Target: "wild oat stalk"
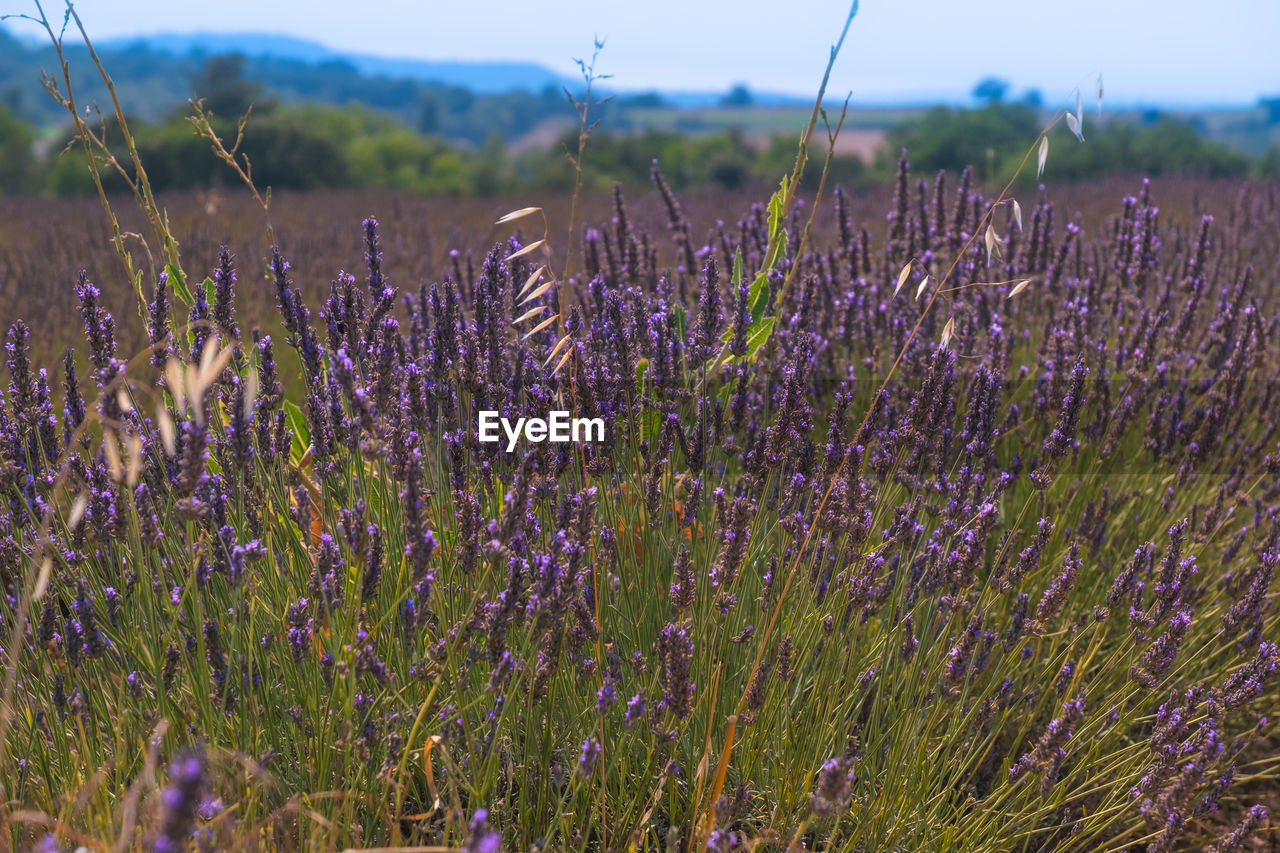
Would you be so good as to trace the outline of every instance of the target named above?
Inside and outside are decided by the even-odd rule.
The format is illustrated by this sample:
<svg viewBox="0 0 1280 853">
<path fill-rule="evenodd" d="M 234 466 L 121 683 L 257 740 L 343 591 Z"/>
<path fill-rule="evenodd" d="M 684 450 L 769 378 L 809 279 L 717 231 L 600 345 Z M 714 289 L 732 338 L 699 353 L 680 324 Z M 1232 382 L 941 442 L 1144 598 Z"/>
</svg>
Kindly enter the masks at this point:
<svg viewBox="0 0 1280 853">
<path fill-rule="evenodd" d="M 251 116 L 252 107 L 237 120 L 235 137 L 229 148 L 212 124 L 212 116 L 206 112 L 202 99 L 190 101 L 191 115 L 186 119 L 195 129 L 198 135 L 209 141 L 215 156 L 234 170 L 237 175 L 250 191 L 256 203 L 261 207 L 266 223 L 266 229 L 269 245 L 277 245 L 270 215 L 271 188 L 267 187 L 265 192 L 260 192 L 253 179 L 251 162 L 248 154 L 240 151 L 245 128 Z"/>
<path fill-rule="evenodd" d="M 35 0 L 37 16 L 23 15 L 0 16 L 0 20 L 11 17 L 32 21 L 40 26 L 48 36 L 58 58 L 59 66 L 58 77 L 48 73 L 43 74 L 43 82 L 51 97 L 68 112 L 72 119 L 76 135 L 85 153 L 88 167 L 103 210 L 112 227 L 112 240 L 129 281 L 133 284 L 140 314 L 145 311 L 145 299 L 141 286 L 141 271 L 136 269 L 105 191 L 98 163 L 99 156 L 121 176 L 145 215 L 163 251 L 167 269 L 178 291 L 190 300 L 181 266 L 178 242 L 171 232 L 166 215 L 156 203 L 146 171 L 139 157 L 135 140 L 130 130 L 112 80 L 104 67 L 71 0 L 66 0 L 66 9 L 61 27 L 56 32 L 39 0 Z M 111 98 L 114 118 L 126 145 L 131 171 L 115 157 L 108 146 L 105 120 L 97 132 L 84 119 L 72 87 L 69 66 L 64 50 L 64 41 L 67 27 L 72 21 L 75 25 Z M 150 259 L 151 253 L 144 239 L 143 245 Z M 152 260 L 152 278 L 157 273 Z"/>
<path fill-rule="evenodd" d="M 951 262 L 898 351 L 898 355 L 886 371 L 872 400 L 877 400 L 884 393 L 939 295 L 954 292 L 960 288 L 945 288 L 947 283 L 981 232 L 988 241 L 988 253 L 991 254 L 992 215 L 1006 200 L 1007 195 L 1029 161 L 1033 152 L 1048 150 L 1045 145 L 1049 132 L 1066 113 L 1060 110 L 1042 130 L 1025 154 L 1011 177 Z M 762 635 L 755 658 L 745 682 L 747 686 L 741 695 L 733 714 L 728 718 L 726 731 L 708 802 L 716 801 L 722 792 L 734 744 L 734 737 L 738 721 L 749 699 L 750 686 L 758 676 L 767 650 L 797 572 L 809 546 L 815 528 L 809 527 L 796 550 L 782 588 Z M 845 475 L 845 466 L 854 448 L 851 444 L 843 450 L 840 461 L 821 496 L 815 514 L 821 516 L 839 479 Z M 862 435 L 876 409 L 874 403 L 867 408 L 854 436 Z M 950 319 L 943 331 L 940 348 L 945 350 L 952 335 L 954 321 Z M 898 277 L 898 291 L 914 262 L 909 262 Z M 796 167 L 802 169 L 802 159 L 810 133 L 806 133 Z M 815 110 L 816 114 L 831 66 L 829 62 Z M 832 157 L 829 152 L 819 189 L 819 196 Z M 703 825 L 709 833 L 713 816 L 708 809 Z M 831 59 L 833 63 L 844 34 L 833 49 Z M 812 213 L 804 232 L 807 238 L 813 220 Z M 861 469 L 850 472 L 852 477 L 862 477 Z M 794 266 L 786 278 L 789 284 L 794 273 Z M 830 141 L 829 151 L 834 150 L 834 133 Z M 858 8 L 855 2 L 850 21 Z M 860 456 L 857 463 L 861 465 L 865 462 Z M 850 23 L 846 21 L 845 34 Z"/>
</svg>

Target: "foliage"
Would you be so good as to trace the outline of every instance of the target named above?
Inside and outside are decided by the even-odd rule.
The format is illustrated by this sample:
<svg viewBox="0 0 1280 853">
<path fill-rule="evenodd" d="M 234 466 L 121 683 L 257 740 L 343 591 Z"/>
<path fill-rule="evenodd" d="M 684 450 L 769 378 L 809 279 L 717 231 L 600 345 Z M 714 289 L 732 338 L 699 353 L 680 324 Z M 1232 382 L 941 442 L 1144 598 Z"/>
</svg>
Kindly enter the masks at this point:
<svg viewBox="0 0 1280 853">
<path fill-rule="evenodd" d="M 1267 149 L 1256 165 L 1255 170 L 1257 177 L 1265 180 L 1280 181 L 1280 146 L 1274 145 Z"/>
<path fill-rule="evenodd" d="M 979 100 L 991 102 L 1003 101 L 1010 87 L 1010 82 L 994 77 L 986 77 L 979 81 L 972 90 L 973 97 Z"/>
<path fill-rule="evenodd" d="M 32 130 L 7 107 L 0 103 L 0 196 L 25 194 L 33 191 L 39 186 L 40 178 L 33 149 L 34 137 Z"/>
<path fill-rule="evenodd" d="M 416 134 L 383 115 L 366 109 L 307 106 L 285 106 L 254 113 L 246 125 L 240 152 L 249 158 L 256 182 L 276 189 L 357 186 L 376 188 L 394 187 L 429 193 L 464 194 L 471 191 L 470 166 L 462 153 L 437 139 Z M 185 119 L 179 118 L 158 126 L 130 122 L 136 129 L 137 145 L 153 184 L 160 190 L 180 190 L 228 185 L 236 177 L 215 157 L 208 142 L 196 135 Z M 55 163 L 50 176 L 50 189 L 57 195 L 91 192 L 93 186 L 76 159 Z M 214 126 L 221 134 L 235 136 L 235 124 L 214 118 Z M 115 122 L 107 122 L 107 140 L 120 142 Z M 119 175 L 109 178 L 108 187 L 119 192 L 125 186 Z"/>
<path fill-rule="evenodd" d="M 226 118 L 233 118 L 243 115 L 255 106 L 261 111 L 265 105 L 269 107 L 274 105 L 265 96 L 263 84 L 244 78 L 245 58 L 238 54 L 210 56 L 193 81 L 194 95 L 203 101 L 205 109 L 212 114 Z"/>
<path fill-rule="evenodd" d="M 475 150 L 459 149 L 435 135 L 422 135 L 379 112 L 359 107 L 267 105 L 254 110 L 246 127 L 243 150 L 253 163 L 256 182 L 279 190 L 330 187 L 402 188 L 435 195 L 500 194 L 516 191 L 559 192 L 573 185 L 574 174 L 564 150 L 576 144 L 576 134 L 566 134 L 555 145 L 511 155 L 497 136 Z M 780 134 L 759 145 L 736 131 L 691 136 L 656 130 L 625 134 L 600 130 L 594 134 L 592 156 L 583 163 L 584 186 L 606 191 L 616 181 L 630 187 L 646 185 L 653 160 L 657 160 L 675 189 L 707 186 L 730 190 L 762 186 L 790 167 L 795 155 L 795 139 Z M 924 171 L 955 170 L 973 164 L 981 177 L 1007 178 L 1016 164 L 1009 154 L 1038 132 L 1037 113 L 1027 105 L 998 103 L 974 111 L 937 108 L 888 132 L 888 148 L 871 167 L 852 155 L 833 158 L 828 183 L 865 189 L 892 176 L 895 167 L 887 151 L 906 147 L 914 165 Z M 1055 133 L 1049 179 L 1076 181 L 1134 173 L 1234 177 L 1252 170 L 1264 178 L 1270 173 L 1266 155 L 1252 166 L 1246 158 L 1205 140 L 1185 122 L 1161 117 L 1149 126 L 1110 123 L 1088 129 L 1088 146 Z M 226 185 L 235 179 L 180 116 L 161 124 L 132 123 L 151 178 L 158 189 L 187 189 Z M 9 193 L 44 191 L 59 197 L 92 192 L 93 186 L 78 159 L 53 156 L 44 170 L 33 157 L 31 130 L 9 117 L 0 131 L 13 153 L 7 157 Z M 817 187 L 820 169 L 809 168 L 801 185 L 809 191 Z M 225 117 L 214 122 L 221 132 L 234 134 L 234 123 Z M 120 140 L 113 121 L 106 121 L 108 139 Z M 117 177 L 107 182 L 117 192 L 124 186 Z"/>
<path fill-rule="evenodd" d="M 1189 124 L 1176 118 L 1156 116 L 1143 125 L 1111 121 L 1085 128 L 1089 145 L 1080 145 L 1063 130 L 1054 134 L 1051 167 L 1045 174 L 1049 179 L 1078 180 L 1113 174 L 1177 174 L 1208 177 L 1237 177 L 1248 173 L 1248 159 L 1206 139 Z M 908 120 L 888 132 L 887 147 L 877 163 L 883 173 L 888 173 L 899 151 L 907 149 L 914 165 L 923 171 L 958 170 L 972 165 L 984 179 L 1003 181 L 1012 175 L 1026 140 L 1035 136 L 1041 123 L 1036 109 L 1027 104 L 994 101 L 981 108 L 968 110 L 935 106 L 919 119 Z"/>
<path fill-rule="evenodd" d="M 496 133 L 475 148 L 458 147 L 439 133 L 423 134 L 380 110 L 364 106 L 279 103 L 240 73 L 241 59 L 215 56 L 198 85 L 219 133 L 234 135 L 237 112 L 256 99 L 245 133 L 243 152 L 249 156 L 258 183 L 278 190 L 329 187 L 404 188 L 436 195 L 498 194 L 516 191 L 557 192 L 573 185 L 574 171 L 564 152 L 576 146 L 576 134 L 567 131 L 553 146 L 510 152 Z M 737 131 L 695 135 L 653 130 L 625 133 L 607 130 L 612 103 L 605 105 L 605 127 L 596 132 L 592 155 L 583 163 L 583 182 L 588 189 L 645 185 L 653 160 L 659 161 L 674 189 L 707 186 L 730 190 L 768 185 L 795 160 L 795 141 L 788 134 L 753 140 Z M 853 156 L 839 155 L 832 160 L 828 182 L 852 188 L 865 188 L 892 177 L 898 152 L 906 148 L 915 167 L 929 172 L 974 166 L 979 177 L 993 181 L 1006 179 L 1016 166 L 1013 153 L 1039 130 L 1039 111 L 1028 102 L 995 102 L 970 110 L 936 107 L 891 129 L 873 167 Z M 1273 176 L 1272 153 L 1253 161 L 1207 140 L 1186 121 L 1153 113 L 1142 125 L 1110 120 L 1087 128 L 1089 145 L 1080 146 L 1063 132 L 1055 133 L 1049 180 L 1081 181 L 1113 174 L 1172 174 L 1211 177 L 1238 177 L 1252 170 L 1259 177 Z M 185 111 L 158 123 L 131 122 L 151 180 L 159 191 L 225 186 L 235 179 L 185 122 Z M 4 145 L 0 194 L 44 193 L 59 196 L 93 193 L 93 183 L 77 157 L 60 157 L 67 139 L 47 147 L 46 163 L 35 158 L 35 131 L 0 106 L 0 145 Z M 428 105 L 419 126 L 443 130 L 436 107 Z M 108 116 L 103 123 L 107 139 L 120 141 L 115 119 Z M 815 190 L 820 169 L 810 168 L 800 186 Z M 108 176 L 107 189 L 120 192 L 125 186 L 119 176 Z M 226 74 L 212 74 L 224 62 Z"/>
<path fill-rule="evenodd" d="M 1058 137 L 1052 160 L 1052 175 L 1056 178 L 1074 180 L 1111 172 L 1152 175 L 1176 174 L 1214 178 L 1241 177 L 1249 172 L 1249 161 L 1245 156 L 1208 141 L 1187 122 L 1168 117 L 1159 117 L 1146 125 L 1106 124 L 1089 132 L 1087 145 L 1072 144 L 1074 140 Z"/>
<path fill-rule="evenodd" d="M 914 165 L 922 171 L 959 170 L 971 165 L 983 173 L 998 156 L 1000 167 L 1005 165 L 1005 158 L 1019 156 L 1029 139 L 1033 139 L 1040 129 L 1041 122 L 1035 110 L 1025 105 L 994 102 L 973 110 L 943 107 L 933 107 L 919 118 L 906 121 L 889 131 L 886 148 L 879 161 L 881 170 L 887 172 L 901 150 L 907 149 Z M 989 174 L 994 179 L 1001 171 L 997 170 Z"/>
<path fill-rule="evenodd" d="M 466 195 L 472 191 L 471 170 L 461 152 L 439 141 L 400 128 L 381 133 L 356 137 L 349 145 L 347 155 L 352 175 L 359 175 L 361 184 L 372 188 L 403 189 L 430 195 Z"/>
<path fill-rule="evenodd" d="M 794 139 L 784 135 L 776 135 L 771 138 L 766 146 L 757 153 L 751 167 L 751 174 L 754 179 L 763 183 L 787 172 L 795 158 L 796 146 Z M 872 171 L 859 157 L 850 155 L 836 155 L 832 160 L 828 176 L 828 183 L 849 188 L 864 188 L 880 182 L 883 176 Z M 814 167 L 806 170 L 800 182 L 802 188 L 809 191 L 816 190 L 821 174 L 821 168 Z"/>
<path fill-rule="evenodd" d="M 550 86 L 538 92 L 475 93 L 460 87 L 403 78 L 363 74 L 347 62 L 331 60 L 316 62 L 266 56 L 170 54 L 142 45 L 102 50 L 99 57 L 111 70 L 127 112 L 149 121 L 164 121 L 196 94 L 209 98 L 208 107 L 225 119 L 234 119 L 245 102 L 264 103 L 254 94 L 265 89 L 268 97 L 286 103 L 314 102 L 335 106 L 360 105 L 386 113 L 410 127 L 477 145 L 495 133 L 507 139 L 519 137 L 548 117 L 566 117 L 572 114 L 561 90 Z M 15 91 L 21 96 L 22 117 L 38 126 L 55 127 L 65 118 L 58 108 L 40 95 L 37 69 L 55 69 L 58 63 L 50 47 L 28 45 L 0 26 L 0 91 Z M 101 80 L 91 72 L 92 65 L 83 46 L 68 44 L 66 48 L 78 97 L 85 103 L 105 103 L 110 99 Z"/>
</svg>

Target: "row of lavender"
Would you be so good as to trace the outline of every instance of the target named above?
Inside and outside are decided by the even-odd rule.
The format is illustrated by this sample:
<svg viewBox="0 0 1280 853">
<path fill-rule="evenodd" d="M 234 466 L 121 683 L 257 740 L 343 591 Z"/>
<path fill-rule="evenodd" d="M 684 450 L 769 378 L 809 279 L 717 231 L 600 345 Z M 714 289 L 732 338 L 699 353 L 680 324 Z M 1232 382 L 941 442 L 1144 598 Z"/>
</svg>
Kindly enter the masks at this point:
<svg viewBox="0 0 1280 853">
<path fill-rule="evenodd" d="M 1046 199 L 998 208 L 995 241 L 971 240 L 990 204 L 968 179 L 912 183 L 905 162 L 881 241 L 852 219 L 850 199 L 837 194 L 831 245 L 801 253 L 803 210 L 789 222 L 789 248 L 771 280 L 776 331 L 754 352 L 749 292 L 728 271 L 761 266 L 769 239 L 764 207 L 700 239 L 658 177 L 673 245 L 632 223 L 619 194 L 612 221 L 583 233 L 576 276 L 528 301 L 535 262 L 514 236 L 476 262 L 458 253 L 443 280 L 400 289 L 384 275 L 378 223 L 366 219 L 361 275 L 338 272 L 322 305 L 309 305 L 280 251 L 239 287 L 271 288 L 282 319 L 272 335 L 240 328 L 235 257 L 225 250 L 205 287 L 157 277 L 146 310 L 150 348 L 127 362 L 99 290 L 83 276 L 75 286 L 89 350 L 51 374 L 30 365 L 27 327 L 13 323 L 6 340 L 9 387 L 0 410 L 2 639 L 8 670 L 0 732 L 5 830 L 18 846 L 102 842 L 164 849 L 450 843 L 478 849 L 732 849 L 750 843 L 856 850 L 946 845 L 975 850 L 1201 845 L 1237 850 L 1266 820 L 1253 801 L 1275 790 L 1276 617 L 1272 587 L 1280 550 L 1275 247 L 1280 201 L 1274 187 L 1244 186 L 1215 219 L 1163 216 L 1146 184 L 1103 223 L 1065 214 Z M 476 412 L 539 417 L 557 408 L 605 420 L 605 442 L 585 445 L 479 443 Z M 540 303 L 563 319 L 531 334 L 511 322 Z M 914 258 L 909 284 L 894 291 L 899 270 Z"/>
</svg>

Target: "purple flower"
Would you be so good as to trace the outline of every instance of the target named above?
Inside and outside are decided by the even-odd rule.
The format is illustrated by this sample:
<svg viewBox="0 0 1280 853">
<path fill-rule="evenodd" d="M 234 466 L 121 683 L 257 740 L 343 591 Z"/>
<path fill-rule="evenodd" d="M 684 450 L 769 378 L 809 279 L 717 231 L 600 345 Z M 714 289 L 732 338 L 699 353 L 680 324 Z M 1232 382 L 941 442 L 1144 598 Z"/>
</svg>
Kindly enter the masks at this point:
<svg viewBox="0 0 1280 853">
<path fill-rule="evenodd" d="M 681 623 L 672 623 L 662 629 L 655 644 L 655 655 L 661 667 L 660 680 L 663 690 L 663 696 L 658 708 L 671 712 L 678 719 L 686 718 L 692 710 L 692 702 L 695 686 L 690 678 L 694 644 L 687 627 Z"/>
<path fill-rule="evenodd" d="M 154 845 L 155 853 L 175 853 L 185 850 L 195 824 L 198 809 L 209 783 L 203 753 L 195 750 L 188 750 L 175 759 L 170 768 L 170 784 L 161 796 L 162 809 L 161 828 Z"/>
<path fill-rule="evenodd" d="M 646 713 L 647 709 L 643 693 L 638 693 L 628 700 L 624 717 L 624 721 L 627 728 L 634 728 L 642 719 Z"/>
<path fill-rule="evenodd" d="M 1042 596 L 1035 613 L 1035 620 L 1042 628 L 1061 611 L 1083 565 L 1078 546 L 1072 545 L 1069 554 L 1064 558 L 1062 570 L 1052 581 Z"/>
<path fill-rule="evenodd" d="M 597 761 L 602 751 L 601 744 L 589 735 L 582 745 L 577 766 L 577 775 L 584 780 L 589 779 L 592 775 Z"/>
<path fill-rule="evenodd" d="M 1253 834 L 1266 820 L 1268 815 L 1266 809 L 1260 805 L 1253 805 L 1244 817 L 1227 834 L 1223 836 L 1208 849 L 1208 853 L 1234 853 L 1243 849 L 1245 845 Z"/>
<path fill-rule="evenodd" d="M 1280 656 L 1277 652 L 1277 644 L 1265 642 L 1259 644 L 1258 652 L 1248 663 L 1232 672 L 1221 685 L 1224 706 L 1229 710 L 1245 704 L 1262 695 L 1264 691 L 1264 684 L 1280 670 Z"/>
<path fill-rule="evenodd" d="M 466 853 L 500 853 L 502 841 L 501 835 L 490 827 L 488 820 L 488 811 L 484 809 L 477 809 L 470 822 L 471 837 L 464 849 Z"/>
<path fill-rule="evenodd" d="M 212 311 L 212 318 L 220 333 L 231 340 L 241 337 L 234 318 L 234 286 L 236 279 L 234 264 L 234 255 L 225 244 L 219 251 L 218 264 L 213 273 L 212 277 L 215 284 L 215 299 Z"/>
<path fill-rule="evenodd" d="M 827 760 L 819 772 L 815 788 L 810 798 L 811 806 L 816 814 L 829 817 L 837 815 L 847 808 L 852 798 L 852 785 L 854 778 L 853 761 L 847 755 Z"/>
<path fill-rule="evenodd" d="M 1056 782 L 1062 759 L 1066 756 L 1064 746 L 1073 737 L 1075 727 L 1083 717 L 1084 703 L 1082 696 L 1063 704 L 1061 715 L 1052 719 L 1032 750 L 1024 755 L 1010 768 L 1009 775 L 1010 781 L 1016 781 L 1031 772 L 1042 776 L 1041 792 L 1046 796 Z"/>
</svg>

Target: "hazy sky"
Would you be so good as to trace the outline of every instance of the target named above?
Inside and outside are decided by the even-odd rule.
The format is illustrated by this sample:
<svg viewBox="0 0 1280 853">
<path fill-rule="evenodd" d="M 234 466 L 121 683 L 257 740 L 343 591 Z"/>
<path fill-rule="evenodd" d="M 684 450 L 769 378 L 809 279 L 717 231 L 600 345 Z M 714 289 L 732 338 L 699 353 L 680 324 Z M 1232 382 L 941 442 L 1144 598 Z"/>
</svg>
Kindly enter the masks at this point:
<svg viewBox="0 0 1280 853">
<path fill-rule="evenodd" d="M 349 51 L 431 59 L 531 59 L 568 74 L 575 70 L 570 58 L 589 53 L 594 34 L 608 39 L 599 65 L 618 89 L 722 89 L 739 80 L 759 89 L 808 94 L 815 90 L 829 48 L 848 11 L 846 0 L 786 0 L 779 2 L 708 0 L 542 0 L 522 3 L 467 0 L 217 0 L 81 0 L 76 4 L 93 36 L 106 37 L 158 31 L 285 32 Z M 1065 100 L 1076 85 L 1091 91 L 1098 73 L 1104 74 L 1107 98 L 1117 103 L 1152 102 L 1202 103 L 1251 102 L 1261 94 L 1280 94 L 1280 63 L 1274 43 L 1280 28 L 1279 0 L 1069 0 L 863 0 L 833 78 L 832 92 L 875 101 L 903 97 L 963 96 L 977 79 L 990 73 L 1013 81 L 1015 90 L 1037 86 L 1050 104 Z M 0 11 L 27 11 L 29 0 L 0 0 Z"/>
</svg>

